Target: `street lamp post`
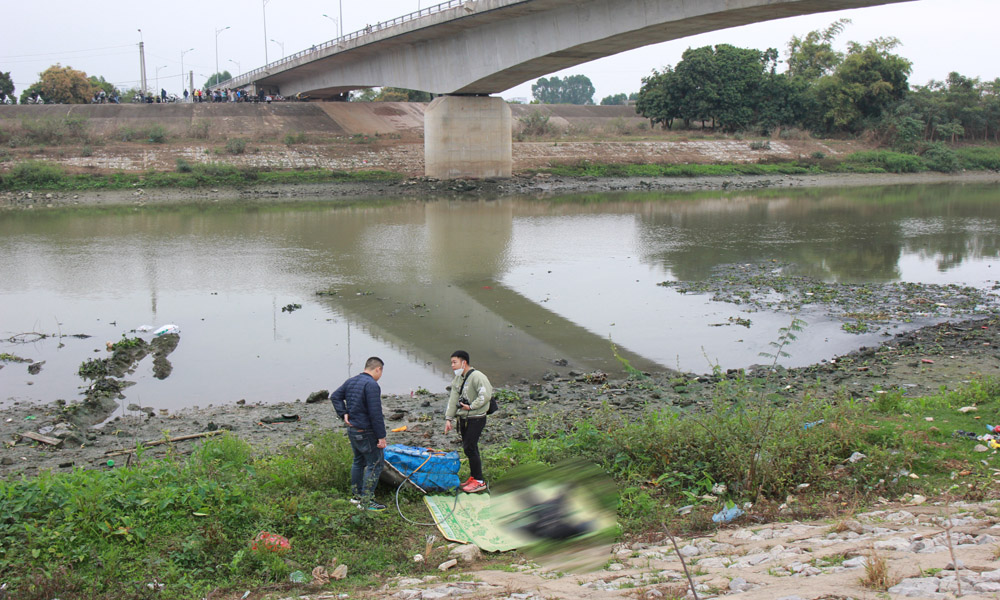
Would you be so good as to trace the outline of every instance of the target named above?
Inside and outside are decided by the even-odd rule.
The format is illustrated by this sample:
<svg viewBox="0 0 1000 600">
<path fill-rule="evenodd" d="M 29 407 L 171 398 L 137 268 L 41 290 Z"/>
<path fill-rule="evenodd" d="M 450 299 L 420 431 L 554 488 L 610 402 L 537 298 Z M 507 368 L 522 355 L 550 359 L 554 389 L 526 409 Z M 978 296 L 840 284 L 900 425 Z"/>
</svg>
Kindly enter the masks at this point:
<svg viewBox="0 0 1000 600">
<path fill-rule="evenodd" d="M 270 0 L 262 0 L 263 24 L 265 44 L 265 65 L 268 64 L 267 48 L 267 44 L 266 21 L 266 7 L 269 1 Z"/>
<path fill-rule="evenodd" d="M 140 75 L 141 91 L 144 98 L 147 90 L 146 70 L 144 55 L 144 43 L 141 29 L 137 29 L 140 35 L 140 42 L 139 46 L 140 54 Z"/>
<path fill-rule="evenodd" d="M 182 93 L 181 97 L 184 99 L 183 92 L 186 88 L 184 81 L 185 74 L 184 67 L 184 55 L 189 52 L 195 50 L 192 48 L 181 52 L 181 73 Z"/>
<path fill-rule="evenodd" d="M 276 44 L 281 48 L 282 53 L 282 57 L 283 59 L 285 55 L 284 52 L 284 45 L 283 43 L 273 39 L 269 40 Z"/>
<path fill-rule="evenodd" d="M 159 92 L 160 88 L 158 82 L 158 77 L 159 71 L 163 68 L 167 68 L 167 65 L 162 65 L 164 66 L 156 67 L 156 84 L 157 94 L 161 93 Z"/>
<path fill-rule="evenodd" d="M 340 37 L 339 28 L 339 23 L 338 19 L 335 18 L 328 15 L 324 13 L 322 16 L 329 19 L 334 23 L 335 27 L 335 33 L 337 33 L 337 37 L 339 38 Z"/>
<path fill-rule="evenodd" d="M 234 63 L 237 67 L 238 74 L 242 74 L 242 70 L 239 62 L 232 59 L 228 59 L 228 61 Z"/>
<path fill-rule="evenodd" d="M 218 37 L 220 33 L 231 28 L 227 25 L 226 27 L 215 30 L 215 51 L 216 75 L 217 79 L 216 84 L 218 83 L 219 72 L 218 55 Z"/>
</svg>

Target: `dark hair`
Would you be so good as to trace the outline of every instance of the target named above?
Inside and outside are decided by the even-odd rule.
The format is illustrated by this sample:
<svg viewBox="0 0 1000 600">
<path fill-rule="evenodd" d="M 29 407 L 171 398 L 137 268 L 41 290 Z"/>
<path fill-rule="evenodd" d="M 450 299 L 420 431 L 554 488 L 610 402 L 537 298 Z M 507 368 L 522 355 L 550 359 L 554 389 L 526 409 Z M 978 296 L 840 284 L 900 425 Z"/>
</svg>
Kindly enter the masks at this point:
<svg viewBox="0 0 1000 600">
<path fill-rule="evenodd" d="M 384 362 L 378 357 L 373 356 L 367 359 L 365 365 L 365 370 L 373 370 L 379 367 L 384 366 Z"/>
<path fill-rule="evenodd" d="M 470 358 L 469 353 L 463 350 L 457 350 L 451 354 L 451 359 L 456 357 L 468 363 L 470 362 Z"/>
</svg>

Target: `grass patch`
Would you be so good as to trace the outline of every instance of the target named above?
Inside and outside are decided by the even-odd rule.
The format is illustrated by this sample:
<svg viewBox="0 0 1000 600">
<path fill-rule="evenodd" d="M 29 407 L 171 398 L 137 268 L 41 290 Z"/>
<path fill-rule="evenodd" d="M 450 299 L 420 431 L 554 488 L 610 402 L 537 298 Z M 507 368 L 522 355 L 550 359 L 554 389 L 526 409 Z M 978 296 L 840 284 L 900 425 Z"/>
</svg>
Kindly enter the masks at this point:
<svg viewBox="0 0 1000 600">
<path fill-rule="evenodd" d="M 257 184 L 312 183 L 335 182 L 392 181 L 402 180 L 405 175 L 384 171 L 334 171 L 320 169 L 277 171 L 253 167 L 239 167 L 225 163 L 207 163 L 193 164 L 184 159 L 178 159 L 176 172 L 115 173 L 106 175 L 94 174 L 68 174 L 57 164 L 44 161 L 26 161 L 15 166 L 10 172 L 0 175 L 0 190 L 33 190 L 38 189 L 76 191 L 112 189 L 129 189 L 140 186 L 148 188 L 167 187 L 192 188 L 222 186 L 240 187 Z"/>
<path fill-rule="evenodd" d="M 315 431 L 305 444 L 258 456 L 248 443 L 227 435 L 204 441 L 190 456 L 148 460 L 139 449 L 137 465 L 109 470 L 92 469 L 0 481 L 0 573 L 12 598 L 84 597 L 101 599 L 145 597 L 147 582 L 163 583 L 158 598 L 200 598 L 215 590 L 225 593 L 287 583 L 290 572 L 336 561 L 350 566 L 348 579 L 330 586 L 342 590 L 379 587 L 389 575 L 422 576 L 434 572 L 435 561 L 417 565 L 410 557 L 425 550 L 426 529 L 407 523 L 391 512 L 373 514 L 359 511 L 348 502 L 351 450 L 342 434 Z M 722 378 L 715 388 L 716 403 L 699 414 L 657 411 L 640 420 L 625 419 L 610 405 L 569 426 L 545 409 L 530 417 L 521 436 L 485 450 L 488 473 L 497 479 L 514 466 L 579 457 L 595 463 L 616 480 L 619 488 L 618 516 L 624 533 L 662 531 L 664 515 L 670 515 L 669 527 L 712 529 L 710 517 L 720 504 L 758 499 L 754 511 L 775 505 L 800 484 L 809 483 L 813 501 L 821 503 L 833 491 L 859 498 L 898 497 L 907 491 L 941 492 L 968 498 L 984 490 L 964 485 L 977 477 L 975 464 L 965 464 L 972 474 L 954 480 L 953 466 L 970 455 L 971 442 L 950 436 L 955 429 L 974 429 L 973 415 L 958 413 L 955 407 L 977 403 L 981 412 L 1000 410 L 1000 382 L 984 378 L 961 389 L 923 398 L 897 398 L 881 404 L 846 399 L 781 398 L 765 379 Z M 253 540 L 264 530 L 290 539 L 291 549 L 279 554 L 252 549 Z M 872 553 L 865 582 L 875 589 L 884 589 L 892 582 Z M 405 515 L 424 514 L 420 496 L 403 493 L 400 502 Z M 676 518 L 673 506 L 697 504 L 690 514 Z M 858 451 L 868 458 L 852 463 L 846 459 Z M 734 451 L 720 450 L 719 434 Z M 824 564 L 833 565 L 844 557 L 827 557 Z M 984 487 L 992 472 L 982 467 Z M 811 497 L 798 495 L 804 505 Z"/>
<path fill-rule="evenodd" d="M 675 165 L 671 164 L 607 164 L 582 161 L 574 164 L 560 165 L 536 171 L 560 176 L 629 177 L 688 177 L 791 174 L 804 174 L 821 172 L 815 168 L 792 162 L 769 164 L 716 164 L 712 165 L 696 164 Z"/>
</svg>

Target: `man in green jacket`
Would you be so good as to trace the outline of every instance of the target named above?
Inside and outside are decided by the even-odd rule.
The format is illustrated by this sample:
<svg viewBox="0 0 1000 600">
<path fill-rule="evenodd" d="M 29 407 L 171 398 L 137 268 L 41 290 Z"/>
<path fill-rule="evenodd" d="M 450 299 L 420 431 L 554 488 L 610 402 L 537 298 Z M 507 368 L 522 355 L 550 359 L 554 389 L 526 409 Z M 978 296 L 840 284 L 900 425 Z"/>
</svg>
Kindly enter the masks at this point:
<svg viewBox="0 0 1000 600">
<path fill-rule="evenodd" d="M 470 366 L 468 352 L 459 349 L 451 355 L 451 367 L 455 376 L 451 384 L 451 389 L 446 414 L 445 435 L 451 431 L 454 418 L 458 418 L 458 430 L 462 439 L 463 449 L 468 460 L 471 476 L 460 488 L 467 493 L 475 493 L 486 489 L 478 443 L 486 423 L 487 414 L 492 396 L 493 389 L 486 375 Z"/>
</svg>

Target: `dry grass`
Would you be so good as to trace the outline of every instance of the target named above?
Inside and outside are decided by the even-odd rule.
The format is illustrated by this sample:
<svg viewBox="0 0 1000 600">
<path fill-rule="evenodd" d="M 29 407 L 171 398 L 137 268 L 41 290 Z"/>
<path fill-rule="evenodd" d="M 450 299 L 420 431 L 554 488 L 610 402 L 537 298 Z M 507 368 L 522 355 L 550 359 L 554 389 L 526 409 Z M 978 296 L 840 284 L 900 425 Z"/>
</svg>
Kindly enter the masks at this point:
<svg viewBox="0 0 1000 600">
<path fill-rule="evenodd" d="M 898 577 L 894 577 L 890 571 L 887 558 L 871 545 L 865 566 L 865 576 L 860 579 L 860 582 L 863 587 L 879 591 L 885 591 L 889 588 L 898 583 Z"/>
</svg>

